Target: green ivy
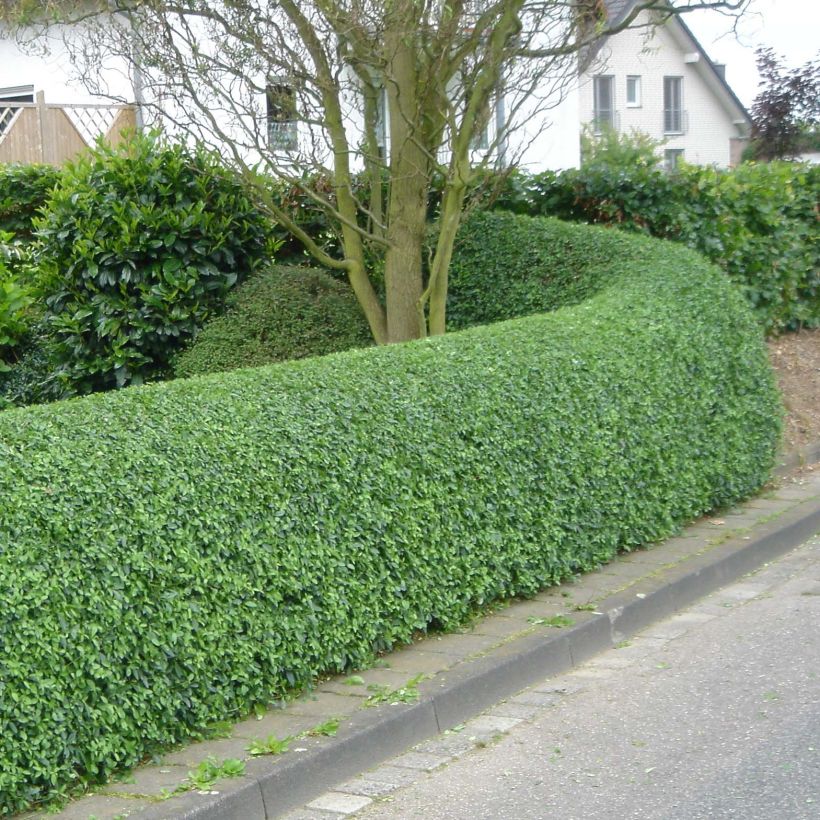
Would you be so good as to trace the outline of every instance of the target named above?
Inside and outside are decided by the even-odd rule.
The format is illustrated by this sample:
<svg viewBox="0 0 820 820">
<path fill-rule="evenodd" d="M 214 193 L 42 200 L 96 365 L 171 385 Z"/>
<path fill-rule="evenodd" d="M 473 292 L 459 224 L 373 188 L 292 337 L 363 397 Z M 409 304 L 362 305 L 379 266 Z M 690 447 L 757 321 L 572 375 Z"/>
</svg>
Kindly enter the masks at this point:
<svg viewBox="0 0 820 820">
<path fill-rule="evenodd" d="M 212 722 L 241 715 L 325 674 L 359 668 L 380 651 L 411 640 L 430 624 L 452 629 L 492 600 L 525 594 L 609 560 L 616 552 L 663 539 L 695 516 L 748 495 L 766 481 L 779 437 L 779 404 L 760 331 L 743 300 L 721 273 L 684 247 L 580 226 L 522 220 L 543 242 L 592 259 L 583 272 L 591 284 L 576 283 L 576 303 L 545 314 L 478 327 L 442 337 L 151 385 L 2 413 L 0 426 L 0 813 L 21 810 L 136 764 L 154 749 L 202 733 Z M 530 275 L 549 283 L 556 259 L 547 251 Z M 497 231 L 511 225 L 498 215 Z"/>
<path fill-rule="evenodd" d="M 170 356 L 184 345 L 222 305 L 230 288 L 272 255 L 271 225 L 256 207 L 237 178 L 221 166 L 215 156 L 200 149 L 193 152 L 180 144 L 166 144 L 156 135 L 142 135 L 115 149 L 104 145 L 67 168 L 36 224 L 42 280 L 48 281 L 47 318 L 56 339 L 55 349 L 59 375 L 67 394 L 142 382 L 165 371 Z"/>
</svg>

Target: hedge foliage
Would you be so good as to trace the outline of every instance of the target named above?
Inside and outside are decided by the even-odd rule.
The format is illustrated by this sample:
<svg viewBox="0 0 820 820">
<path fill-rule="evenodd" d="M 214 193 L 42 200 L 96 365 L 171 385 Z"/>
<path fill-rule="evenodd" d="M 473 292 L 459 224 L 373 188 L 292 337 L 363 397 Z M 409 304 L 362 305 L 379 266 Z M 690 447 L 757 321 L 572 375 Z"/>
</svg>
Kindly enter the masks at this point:
<svg viewBox="0 0 820 820">
<path fill-rule="evenodd" d="M 496 206 L 531 215 L 543 215 L 607 225 L 681 242 L 697 250 L 725 270 L 744 292 L 768 333 L 820 325 L 820 224 L 816 215 L 820 191 L 820 167 L 794 163 L 744 164 L 729 171 L 686 165 L 670 176 L 653 163 L 625 159 L 622 148 L 615 157 L 599 156 L 580 169 L 512 177 Z"/>
<path fill-rule="evenodd" d="M 62 172 L 51 165 L 34 165 L 0 164 L 0 232 L 9 232 L 15 234 L 19 240 L 30 241 L 33 231 L 33 222 L 59 180 Z"/>
<path fill-rule="evenodd" d="M 544 312 L 579 303 L 601 289 L 624 264 L 634 259 L 640 248 L 629 236 L 603 231 L 591 231 L 580 243 L 577 226 L 552 220 L 526 218 L 511 213 L 475 211 L 462 225 L 457 236 L 450 268 L 447 311 L 448 327 L 454 330 Z"/>
<path fill-rule="evenodd" d="M 181 353 L 173 362 L 175 376 L 189 376 L 268 364 L 280 361 L 322 355 L 372 344 L 372 336 L 350 287 L 320 270 L 297 267 L 277 266 L 257 274 L 238 286 L 228 299 L 229 306 L 225 314 L 212 320 L 196 338 L 192 345 Z"/>
<path fill-rule="evenodd" d="M 667 536 L 692 517 L 750 494 L 766 480 L 777 445 L 779 404 L 759 329 L 739 294 L 717 270 L 683 247 L 591 228 L 535 220 L 527 223 L 541 243 L 551 241 L 573 257 L 601 260 L 586 267 L 590 297 L 552 313 L 488 325 L 424 341 L 369 349 L 118 391 L 0 414 L 0 811 L 15 811 L 138 762 L 152 749 L 198 733 L 210 720 L 232 717 L 328 673 L 364 664 L 379 650 L 407 641 L 431 623 L 453 628 L 486 601 L 525 594 L 607 560 L 617 553 Z M 483 215 L 486 227 L 506 228 L 509 217 Z M 554 274 L 551 254 L 539 261 L 545 282 Z"/>
<path fill-rule="evenodd" d="M 42 219 L 36 221 L 39 265 L 47 293 L 48 320 L 56 339 L 55 347 L 61 380 L 67 392 L 84 392 L 135 383 L 164 372 L 170 357 L 219 309 L 232 285 L 270 258 L 273 249 L 271 227 L 234 174 L 225 169 L 213 154 L 163 142 L 157 134 L 145 134 L 113 149 L 102 144 L 64 171 L 59 184 L 46 203 Z"/>
</svg>

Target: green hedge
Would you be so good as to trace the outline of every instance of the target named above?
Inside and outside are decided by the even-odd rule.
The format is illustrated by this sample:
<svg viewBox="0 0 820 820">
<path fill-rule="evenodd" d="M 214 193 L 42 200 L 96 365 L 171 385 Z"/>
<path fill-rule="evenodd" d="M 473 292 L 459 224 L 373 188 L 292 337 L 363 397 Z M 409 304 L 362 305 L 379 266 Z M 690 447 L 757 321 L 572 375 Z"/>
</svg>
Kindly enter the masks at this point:
<svg viewBox="0 0 820 820">
<path fill-rule="evenodd" d="M 57 168 L 47 165 L 0 164 L 0 232 L 11 232 L 21 240 L 30 240 L 33 232 L 32 223 L 45 203 L 51 191 L 59 181 L 62 172 Z"/>
<path fill-rule="evenodd" d="M 431 623 L 451 629 L 488 601 L 534 591 L 609 559 L 618 551 L 661 539 L 694 516 L 752 493 L 766 480 L 777 446 L 779 405 L 758 326 L 724 276 L 687 249 L 635 237 L 631 261 L 603 273 L 593 296 L 572 307 L 410 344 L 383 347 L 135 388 L 0 415 L 0 811 L 13 811 L 138 762 L 151 750 L 196 733 L 210 721 L 235 716 L 326 673 L 365 663 L 379 650 L 407 641 Z M 540 237 L 601 249 L 608 240 L 619 254 L 625 237 L 598 229 L 531 222 Z"/>
<path fill-rule="evenodd" d="M 581 242 L 577 226 L 552 220 L 527 218 L 510 213 L 476 211 L 462 225 L 457 236 L 450 268 L 447 311 L 448 327 L 453 330 L 549 311 L 578 303 L 597 292 L 627 263 L 641 253 L 642 247 L 628 236 L 600 230 L 586 232 Z"/>
<path fill-rule="evenodd" d="M 175 374 L 183 377 L 267 364 L 285 360 L 317 356 L 372 344 L 372 335 L 349 286 L 334 279 L 323 270 L 278 266 L 257 274 L 238 286 L 228 299 L 229 307 L 225 314 L 211 321 L 196 338 L 192 345 L 181 353 L 172 364 Z"/>
<path fill-rule="evenodd" d="M 602 155 L 580 169 L 511 177 L 496 206 L 529 215 L 543 215 L 615 226 L 622 229 L 679 241 L 697 250 L 725 270 L 741 288 L 768 333 L 820 325 L 820 227 L 816 210 L 820 193 L 820 167 L 796 163 L 744 164 L 730 171 L 687 165 L 671 176 L 656 166 L 638 162 L 627 163 Z"/>
</svg>

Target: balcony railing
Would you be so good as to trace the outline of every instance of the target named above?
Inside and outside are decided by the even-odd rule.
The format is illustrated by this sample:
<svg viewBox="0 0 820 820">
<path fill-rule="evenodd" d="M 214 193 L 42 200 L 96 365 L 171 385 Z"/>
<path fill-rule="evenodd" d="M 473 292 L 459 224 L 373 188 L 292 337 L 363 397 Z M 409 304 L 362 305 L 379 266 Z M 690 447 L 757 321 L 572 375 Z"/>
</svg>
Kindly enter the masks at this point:
<svg viewBox="0 0 820 820">
<path fill-rule="evenodd" d="M 60 165 L 92 147 L 99 136 L 112 144 L 120 142 L 124 131 L 136 128 L 136 112 L 133 105 L 47 104 L 41 91 L 33 103 L 0 101 L 0 163 L 41 163 Z"/>
</svg>

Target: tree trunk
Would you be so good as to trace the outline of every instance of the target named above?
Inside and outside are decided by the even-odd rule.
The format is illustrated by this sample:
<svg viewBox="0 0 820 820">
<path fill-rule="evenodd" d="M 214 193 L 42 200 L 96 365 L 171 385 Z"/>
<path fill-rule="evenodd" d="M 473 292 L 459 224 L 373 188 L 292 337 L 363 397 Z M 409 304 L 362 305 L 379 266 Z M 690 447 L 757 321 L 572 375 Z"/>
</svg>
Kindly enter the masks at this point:
<svg viewBox="0 0 820 820">
<path fill-rule="evenodd" d="M 392 81 L 386 86 L 391 113 L 390 124 L 390 175 L 392 181 L 388 205 L 387 249 L 385 259 L 385 287 L 388 342 L 398 342 L 426 336 L 426 325 L 417 308 L 423 292 L 422 261 L 426 226 L 427 200 L 431 174 L 430 156 L 424 145 L 424 135 L 419 126 L 420 118 L 416 70 L 416 56 L 403 33 L 397 40 L 392 55 L 390 76 Z"/>
</svg>

